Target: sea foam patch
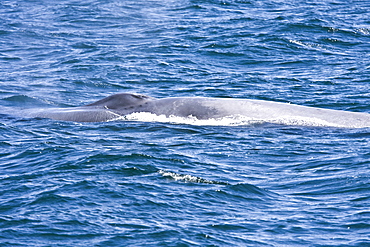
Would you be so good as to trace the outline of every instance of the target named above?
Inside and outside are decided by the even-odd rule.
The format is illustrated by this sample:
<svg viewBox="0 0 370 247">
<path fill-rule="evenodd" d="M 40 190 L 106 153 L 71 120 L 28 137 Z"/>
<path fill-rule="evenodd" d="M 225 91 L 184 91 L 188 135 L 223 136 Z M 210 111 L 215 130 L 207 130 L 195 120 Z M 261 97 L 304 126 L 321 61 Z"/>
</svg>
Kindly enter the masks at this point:
<svg viewBox="0 0 370 247">
<path fill-rule="evenodd" d="M 153 122 L 157 122 L 177 124 L 184 124 L 204 126 L 251 126 L 270 123 L 271 124 L 285 125 L 306 126 L 329 127 L 344 127 L 322 120 L 322 119 L 303 117 L 290 118 L 286 117 L 266 119 L 258 119 L 245 116 L 241 115 L 234 115 L 218 118 L 203 119 L 199 119 L 191 115 L 186 117 L 175 116 L 157 115 L 152 113 L 146 112 L 138 112 L 134 113 L 119 117 L 113 120 L 115 121 L 119 120 L 132 121 Z"/>
</svg>

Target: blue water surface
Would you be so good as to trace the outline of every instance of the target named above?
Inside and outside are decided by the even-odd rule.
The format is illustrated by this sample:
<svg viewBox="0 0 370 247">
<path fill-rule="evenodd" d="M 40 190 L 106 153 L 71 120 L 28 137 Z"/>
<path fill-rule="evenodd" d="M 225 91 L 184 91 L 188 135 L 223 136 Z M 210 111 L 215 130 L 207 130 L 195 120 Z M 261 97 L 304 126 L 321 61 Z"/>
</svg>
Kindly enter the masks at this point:
<svg viewBox="0 0 370 247">
<path fill-rule="evenodd" d="M 355 1 L 203 0 L 125 1 L 121 0 L 47 1 L 10 0 L 0 2 L 0 246 L 370 246 L 370 130 L 276 125 L 217 126 L 148 121 L 117 121 L 102 123 L 80 123 L 30 118 L 17 114 L 20 109 L 43 107 L 71 107 L 90 103 L 115 93 L 127 92 L 159 97 L 197 96 L 260 99 L 333 109 L 370 113 L 370 1 Z"/>
</svg>

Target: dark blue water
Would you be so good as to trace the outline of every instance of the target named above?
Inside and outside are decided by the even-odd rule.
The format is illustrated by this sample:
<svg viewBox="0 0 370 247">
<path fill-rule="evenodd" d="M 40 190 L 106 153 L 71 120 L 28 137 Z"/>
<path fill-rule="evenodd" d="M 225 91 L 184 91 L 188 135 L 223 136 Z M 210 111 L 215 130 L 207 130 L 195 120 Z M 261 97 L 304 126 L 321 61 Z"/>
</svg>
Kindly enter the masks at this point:
<svg viewBox="0 0 370 247">
<path fill-rule="evenodd" d="M 258 1 L 227 0 L 223 1 L 120 1 L 116 0 L 56 1 L 10 1 L 0 2 L 0 152 L 0 246 L 370 246 L 370 130 L 268 125 L 244 126 L 222 125 L 218 126 L 150 121 L 138 121 L 95 123 L 79 123 L 27 118 L 15 114 L 20 108 L 80 106 L 119 92 L 134 92 L 156 97 L 196 96 L 262 99 L 311 106 L 370 113 L 370 1 L 280 1 L 276 0 Z"/>
</svg>

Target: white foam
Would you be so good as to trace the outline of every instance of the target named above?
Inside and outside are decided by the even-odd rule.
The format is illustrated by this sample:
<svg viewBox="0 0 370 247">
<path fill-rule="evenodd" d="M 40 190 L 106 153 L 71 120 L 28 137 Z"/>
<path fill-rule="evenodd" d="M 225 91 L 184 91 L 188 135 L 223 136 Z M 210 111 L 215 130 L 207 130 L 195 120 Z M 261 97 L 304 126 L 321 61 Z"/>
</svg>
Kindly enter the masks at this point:
<svg viewBox="0 0 370 247">
<path fill-rule="evenodd" d="M 257 121 L 252 119 L 245 116 L 238 115 L 234 116 L 230 116 L 219 118 L 203 119 L 199 119 L 191 115 L 186 117 L 173 116 L 157 115 L 152 113 L 144 112 L 140 112 L 136 113 L 133 113 L 113 120 L 139 121 L 146 122 L 157 122 L 177 124 L 184 124 L 204 126 L 228 126 L 249 125 L 256 124 L 266 122 L 264 121 Z"/>
<path fill-rule="evenodd" d="M 134 113 L 114 119 L 114 121 L 118 120 L 133 121 L 152 122 L 156 122 L 178 124 L 185 124 L 203 126 L 246 126 L 262 124 L 267 123 L 286 125 L 311 126 L 334 127 L 344 127 L 342 126 L 327 122 L 327 121 L 315 118 L 298 117 L 294 118 L 285 117 L 270 119 L 256 119 L 241 115 L 226 116 L 221 118 L 201 119 L 197 119 L 196 117 L 192 116 L 185 117 L 173 116 L 157 115 L 152 113 L 144 112 L 138 112 Z"/>
<path fill-rule="evenodd" d="M 158 173 L 165 177 L 166 177 L 176 180 L 174 181 L 179 181 L 195 183 L 215 184 L 228 185 L 230 184 L 226 182 L 213 181 L 211 180 L 204 179 L 200 177 L 184 174 L 180 174 L 163 170 L 159 170 Z"/>
</svg>

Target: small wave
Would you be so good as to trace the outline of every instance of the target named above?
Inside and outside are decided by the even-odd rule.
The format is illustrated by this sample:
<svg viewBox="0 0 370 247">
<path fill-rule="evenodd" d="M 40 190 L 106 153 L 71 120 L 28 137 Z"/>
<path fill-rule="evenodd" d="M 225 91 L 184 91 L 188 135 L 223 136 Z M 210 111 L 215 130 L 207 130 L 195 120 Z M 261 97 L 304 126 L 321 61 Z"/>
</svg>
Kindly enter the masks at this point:
<svg viewBox="0 0 370 247">
<path fill-rule="evenodd" d="M 234 193 L 232 194 L 244 195 L 248 195 L 248 199 L 249 197 L 250 199 L 252 194 L 254 198 L 276 198 L 280 195 L 278 194 L 268 190 L 251 184 L 244 183 L 240 183 L 238 184 L 232 185 L 230 188 L 230 192 Z"/>
<path fill-rule="evenodd" d="M 3 98 L 0 99 L 2 103 L 2 106 L 5 107 L 13 108 L 13 110 L 10 111 L 13 112 L 15 107 L 22 108 L 29 108 L 29 106 L 32 106 L 32 108 L 38 107 L 42 107 L 49 106 L 44 102 L 43 102 L 36 98 L 27 96 L 25 95 L 15 95 L 11 96 Z"/>
<path fill-rule="evenodd" d="M 7 97 L 0 99 L 6 102 L 10 102 L 25 103 L 33 103 L 38 102 L 38 101 L 31 97 L 24 95 L 15 95 Z"/>
<path fill-rule="evenodd" d="M 204 195 L 208 197 L 214 198 L 220 201 L 225 201 L 238 203 L 245 203 L 243 202 L 253 203 L 254 202 L 259 204 L 259 206 L 262 206 L 261 202 L 265 203 L 273 200 L 275 203 L 276 201 L 285 202 L 284 198 L 278 194 L 266 189 L 258 187 L 258 186 L 246 183 L 240 183 L 234 184 L 220 189 L 207 191 Z"/>
</svg>

